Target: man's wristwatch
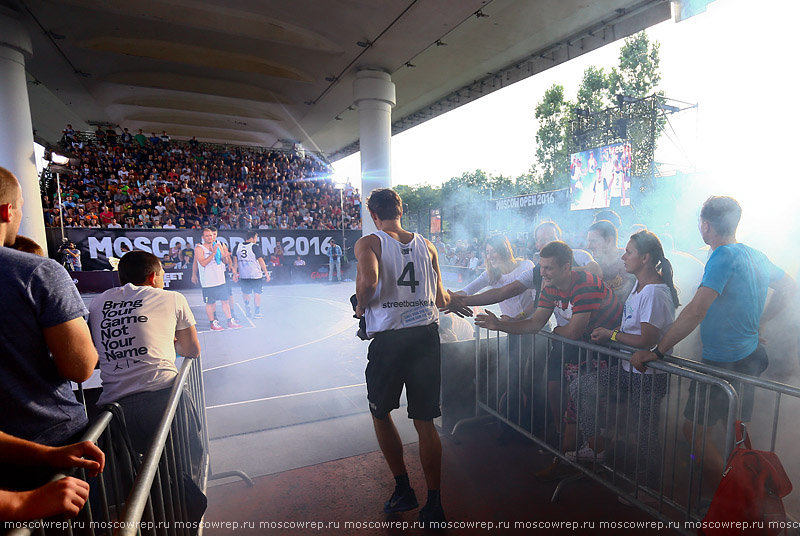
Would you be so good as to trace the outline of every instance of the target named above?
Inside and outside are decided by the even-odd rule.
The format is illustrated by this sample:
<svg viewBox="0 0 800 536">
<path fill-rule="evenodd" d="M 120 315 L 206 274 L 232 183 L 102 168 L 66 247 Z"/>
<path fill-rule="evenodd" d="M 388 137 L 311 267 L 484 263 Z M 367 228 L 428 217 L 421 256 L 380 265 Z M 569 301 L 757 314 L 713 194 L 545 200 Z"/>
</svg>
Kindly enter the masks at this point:
<svg viewBox="0 0 800 536">
<path fill-rule="evenodd" d="M 618 335 L 620 331 L 618 329 L 614 329 L 616 330 L 613 330 L 610 339 L 612 341 L 617 342 L 617 335 Z"/>
<path fill-rule="evenodd" d="M 658 345 L 659 344 L 657 344 L 650 348 L 650 352 L 654 353 L 659 359 L 663 359 L 664 358 L 664 354 L 659 350 Z"/>
</svg>

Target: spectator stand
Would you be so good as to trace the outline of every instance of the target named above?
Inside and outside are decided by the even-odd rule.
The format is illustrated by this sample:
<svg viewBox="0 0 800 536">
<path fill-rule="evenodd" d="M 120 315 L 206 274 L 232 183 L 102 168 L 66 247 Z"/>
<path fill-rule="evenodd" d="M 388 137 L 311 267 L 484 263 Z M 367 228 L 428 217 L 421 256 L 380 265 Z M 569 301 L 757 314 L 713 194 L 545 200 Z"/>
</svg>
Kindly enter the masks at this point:
<svg viewBox="0 0 800 536">
<path fill-rule="evenodd" d="M 319 154 L 300 151 L 201 143 L 194 139 L 187 142 L 175 141 L 163 136 L 131 142 L 117 136 L 112 143 L 111 138 L 94 134 L 76 133 L 62 140 L 72 154 L 68 173 L 61 173 L 61 189 L 47 173 L 42 176 L 43 204 L 47 226 L 106 228 L 198 228 L 212 224 L 221 229 L 306 229 L 325 230 L 360 229 L 360 195 L 352 186 L 336 192 L 329 163 Z"/>
</svg>

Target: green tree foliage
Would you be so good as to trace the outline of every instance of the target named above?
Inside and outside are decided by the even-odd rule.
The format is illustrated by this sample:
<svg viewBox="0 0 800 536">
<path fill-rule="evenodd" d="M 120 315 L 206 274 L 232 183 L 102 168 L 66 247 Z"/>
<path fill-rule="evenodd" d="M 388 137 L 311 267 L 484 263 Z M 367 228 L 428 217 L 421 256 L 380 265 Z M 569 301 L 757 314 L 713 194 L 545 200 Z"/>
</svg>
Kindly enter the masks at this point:
<svg viewBox="0 0 800 536">
<path fill-rule="evenodd" d="M 584 72 L 582 81 L 577 93 L 575 107 L 585 110 L 591 113 L 599 112 L 608 106 L 609 102 L 607 98 L 609 89 L 609 76 L 605 73 L 603 68 L 598 68 L 590 65 Z"/>
<path fill-rule="evenodd" d="M 537 164 L 536 169 L 536 183 L 543 190 L 565 186 L 568 170 L 567 157 L 564 136 L 565 128 L 568 117 L 568 106 L 565 100 L 563 86 L 555 84 L 546 91 L 543 98 L 537 105 L 535 111 L 535 116 L 539 123 L 539 128 L 536 135 L 537 144 L 536 151 Z"/>
<path fill-rule="evenodd" d="M 416 187 L 401 185 L 394 188 L 408 206 L 410 211 L 416 211 L 426 207 L 437 208 L 441 203 L 442 192 L 440 188 L 436 188 L 429 185 L 425 185 Z"/>
<path fill-rule="evenodd" d="M 464 172 L 460 177 L 453 177 L 445 182 L 442 186 L 442 195 L 450 202 L 460 199 L 471 198 L 477 196 L 488 198 L 491 187 L 491 179 L 483 170 L 477 170 L 473 172 Z"/>
<path fill-rule="evenodd" d="M 427 214 L 430 209 L 441 208 L 445 205 L 449 207 L 455 207 L 493 198 L 509 197 L 535 191 L 536 185 L 530 173 L 521 176 L 515 179 L 501 175 L 493 176 L 481 170 L 475 170 L 449 179 L 440 187 L 434 187 L 429 185 L 415 186 L 401 185 L 394 187 L 407 206 L 408 214 L 414 213 Z"/>
<path fill-rule="evenodd" d="M 646 32 L 642 31 L 626 39 L 620 50 L 618 67 L 613 68 L 608 77 L 608 84 L 609 98 L 613 102 L 617 94 L 620 94 L 636 98 L 642 98 L 652 94 L 656 89 L 661 79 L 659 50 L 661 45 L 657 42 L 650 42 Z"/>
</svg>

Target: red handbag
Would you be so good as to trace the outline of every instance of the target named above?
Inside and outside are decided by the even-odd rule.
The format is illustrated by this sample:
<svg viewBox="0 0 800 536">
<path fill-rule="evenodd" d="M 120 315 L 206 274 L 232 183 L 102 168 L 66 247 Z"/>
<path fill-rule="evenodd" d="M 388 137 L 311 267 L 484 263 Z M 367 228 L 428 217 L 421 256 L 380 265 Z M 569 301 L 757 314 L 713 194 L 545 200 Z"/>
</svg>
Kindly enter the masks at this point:
<svg viewBox="0 0 800 536">
<path fill-rule="evenodd" d="M 737 420 L 736 427 L 737 440 L 709 509 L 703 520 L 699 534 L 709 536 L 748 535 L 778 535 L 786 530 L 786 516 L 782 498 L 791 492 L 793 486 L 775 452 L 753 450 L 743 422 Z"/>
</svg>

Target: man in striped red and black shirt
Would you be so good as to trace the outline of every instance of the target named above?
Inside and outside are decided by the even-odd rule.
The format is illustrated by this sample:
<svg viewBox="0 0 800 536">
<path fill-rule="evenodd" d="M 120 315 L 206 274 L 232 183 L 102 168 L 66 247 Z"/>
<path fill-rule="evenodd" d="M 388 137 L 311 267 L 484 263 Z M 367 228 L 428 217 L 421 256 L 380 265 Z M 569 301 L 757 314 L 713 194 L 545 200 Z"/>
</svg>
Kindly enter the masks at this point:
<svg viewBox="0 0 800 536">
<path fill-rule="evenodd" d="M 596 275 L 586 272 L 577 272 L 572 270 L 573 252 L 567 244 L 561 241 L 552 241 L 540 251 L 540 267 L 543 284 L 537 307 L 531 318 L 519 321 L 500 319 L 490 312 L 476 316 L 475 322 L 478 326 L 514 334 L 531 333 L 537 332 L 546 325 L 551 315 L 555 313 L 557 326 L 552 332 L 569 339 L 589 342 L 592 330 L 597 327 L 616 328 L 620 324 L 622 312 L 621 304 L 606 284 Z M 578 347 L 566 346 L 555 341 L 547 369 L 549 403 L 555 423 L 559 423 L 560 403 L 564 370 L 561 365 L 563 356 L 564 367 L 576 364 L 578 360 Z"/>
<path fill-rule="evenodd" d="M 476 323 L 482 327 L 517 334 L 536 332 L 545 326 L 551 315 L 555 313 L 557 325 L 553 332 L 569 339 L 589 341 L 592 330 L 597 327 L 616 328 L 621 320 L 622 309 L 620 303 L 604 282 L 593 273 L 572 271 L 572 249 L 563 241 L 555 241 L 546 245 L 540 252 L 540 264 L 543 286 L 536 311 L 529 319 L 519 321 L 511 320 L 501 320 L 490 312 L 476 317 Z"/>
</svg>

